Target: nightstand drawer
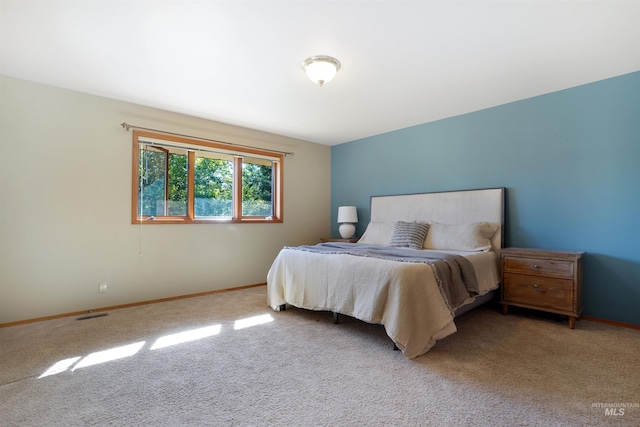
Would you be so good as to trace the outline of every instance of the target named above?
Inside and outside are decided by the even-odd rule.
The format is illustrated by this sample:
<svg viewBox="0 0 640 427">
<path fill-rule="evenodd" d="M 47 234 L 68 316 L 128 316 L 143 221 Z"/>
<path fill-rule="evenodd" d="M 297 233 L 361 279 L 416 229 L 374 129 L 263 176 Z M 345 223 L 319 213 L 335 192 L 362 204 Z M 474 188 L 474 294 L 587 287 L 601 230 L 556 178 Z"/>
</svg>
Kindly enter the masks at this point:
<svg viewBox="0 0 640 427">
<path fill-rule="evenodd" d="M 573 277 L 574 264 L 570 261 L 517 257 L 506 257 L 504 260 L 504 266 L 505 272 L 514 272 L 527 274 L 550 275 L 571 278 Z"/>
<path fill-rule="evenodd" d="M 574 310 L 573 303 L 574 299 L 573 290 L 573 281 L 569 279 L 560 279 L 513 274 L 504 273 L 503 300 L 510 303 L 521 304 L 543 308 L 552 308 L 557 310 L 570 311 Z"/>
</svg>

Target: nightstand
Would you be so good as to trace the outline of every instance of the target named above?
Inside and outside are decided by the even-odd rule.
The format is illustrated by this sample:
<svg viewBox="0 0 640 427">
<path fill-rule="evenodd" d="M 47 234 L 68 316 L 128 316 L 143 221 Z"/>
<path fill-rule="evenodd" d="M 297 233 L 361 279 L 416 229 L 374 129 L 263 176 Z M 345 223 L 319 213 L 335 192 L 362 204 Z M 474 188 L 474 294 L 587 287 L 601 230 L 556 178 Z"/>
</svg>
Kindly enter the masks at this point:
<svg viewBox="0 0 640 427">
<path fill-rule="evenodd" d="M 322 238 L 319 240 L 323 243 L 328 242 L 339 242 L 356 243 L 358 240 L 358 238 L 354 237 L 352 238 L 347 239 L 341 238 Z"/>
<path fill-rule="evenodd" d="M 506 248 L 501 251 L 502 269 L 502 296 L 501 301 L 504 315 L 508 314 L 509 305 L 544 311 L 569 316 L 569 328 L 574 329 L 576 319 L 578 319 L 583 309 L 583 261 L 584 252 L 565 251 L 517 248 Z"/>
</svg>

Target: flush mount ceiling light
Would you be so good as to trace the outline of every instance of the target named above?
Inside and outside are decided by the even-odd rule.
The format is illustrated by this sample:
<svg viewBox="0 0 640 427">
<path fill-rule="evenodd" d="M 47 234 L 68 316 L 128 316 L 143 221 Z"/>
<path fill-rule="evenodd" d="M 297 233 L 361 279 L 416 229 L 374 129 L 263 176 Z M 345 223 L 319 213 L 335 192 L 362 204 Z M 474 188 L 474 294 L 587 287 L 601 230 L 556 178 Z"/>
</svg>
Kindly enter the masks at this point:
<svg viewBox="0 0 640 427">
<path fill-rule="evenodd" d="M 336 59 L 329 56 L 320 55 L 310 57 L 304 60 L 302 64 L 302 68 L 306 73 L 310 80 L 321 86 L 326 83 L 332 80 L 337 72 L 341 68 L 341 63 Z"/>
</svg>

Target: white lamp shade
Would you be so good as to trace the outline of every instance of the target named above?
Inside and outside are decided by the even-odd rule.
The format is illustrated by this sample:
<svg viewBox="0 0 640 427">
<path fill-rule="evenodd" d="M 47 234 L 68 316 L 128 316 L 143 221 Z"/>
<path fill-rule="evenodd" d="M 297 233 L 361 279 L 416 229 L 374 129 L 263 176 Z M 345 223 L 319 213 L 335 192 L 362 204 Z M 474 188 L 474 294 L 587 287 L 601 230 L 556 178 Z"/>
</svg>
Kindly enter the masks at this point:
<svg viewBox="0 0 640 427">
<path fill-rule="evenodd" d="M 333 64 L 326 62 L 313 62 L 306 67 L 306 71 L 309 78 L 313 82 L 321 85 L 328 82 L 332 80 L 336 74 L 337 70 Z"/>
<path fill-rule="evenodd" d="M 355 206 L 342 206 L 338 208 L 338 212 L 337 223 L 357 223 L 358 221 L 357 210 Z"/>
<path fill-rule="evenodd" d="M 302 63 L 302 67 L 311 81 L 321 86 L 334 78 L 341 65 L 338 60 L 332 57 L 323 55 L 309 57 Z"/>
</svg>

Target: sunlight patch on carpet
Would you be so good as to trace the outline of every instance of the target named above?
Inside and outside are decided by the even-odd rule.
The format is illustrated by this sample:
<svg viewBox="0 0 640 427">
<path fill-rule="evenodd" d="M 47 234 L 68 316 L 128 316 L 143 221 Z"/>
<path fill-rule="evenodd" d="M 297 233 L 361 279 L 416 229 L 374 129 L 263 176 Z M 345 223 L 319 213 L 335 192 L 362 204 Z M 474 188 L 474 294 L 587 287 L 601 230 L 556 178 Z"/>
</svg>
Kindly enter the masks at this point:
<svg viewBox="0 0 640 427">
<path fill-rule="evenodd" d="M 201 328 L 164 336 L 157 339 L 150 349 L 154 350 L 171 346 L 201 339 L 219 334 L 222 326 L 220 324 Z"/>
<path fill-rule="evenodd" d="M 39 377 L 39 379 L 45 377 L 58 374 L 65 371 L 70 368 L 73 364 L 82 358 L 81 356 L 65 359 L 58 362 L 53 365 Z"/>
<path fill-rule="evenodd" d="M 77 369 L 95 365 L 132 356 L 136 354 L 141 349 L 145 343 L 145 341 L 141 341 L 139 342 L 98 352 L 91 353 L 79 362 L 72 370 L 73 372 Z"/>
<path fill-rule="evenodd" d="M 146 341 L 141 341 L 133 344 L 125 345 L 102 351 L 92 353 L 85 357 L 80 356 L 65 359 L 57 362 L 50 367 L 38 378 L 42 378 L 62 373 L 68 370 L 74 371 L 78 369 L 132 356 L 138 353 L 145 346 Z M 163 336 L 157 339 L 149 350 L 155 350 L 189 342 L 213 336 L 220 334 L 222 327 L 221 323 L 209 326 L 182 332 Z M 233 329 L 239 330 L 271 322 L 275 320 L 270 314 L 265 314 L 236 320 Z"/>
<path fill-rule="evenodd" d="M 268 323 L 274 321 L 273 317 L 269 314 L 265 314 L 263 315 L 255 316 L 248 318 L 236 320 L 234 326 L 234 330 L 238 330 L 258 325 Z"/>
</svg>

